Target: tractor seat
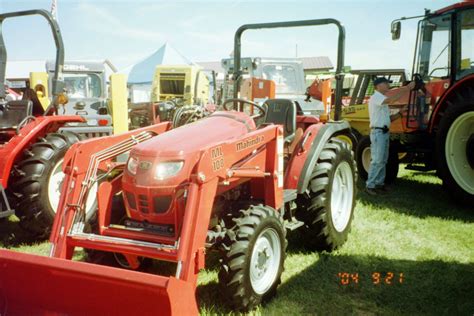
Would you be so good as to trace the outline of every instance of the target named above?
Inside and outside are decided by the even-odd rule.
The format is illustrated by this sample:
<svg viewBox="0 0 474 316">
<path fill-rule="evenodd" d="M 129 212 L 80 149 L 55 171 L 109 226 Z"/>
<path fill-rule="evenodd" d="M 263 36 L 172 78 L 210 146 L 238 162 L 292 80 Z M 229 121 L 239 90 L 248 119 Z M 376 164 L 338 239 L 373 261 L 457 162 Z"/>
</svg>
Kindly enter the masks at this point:
<svg viewBox="0 0 474 316">
<path fill-rule="evenodd" d="M 33 103 L 28 100 L 19 100 L 15 101 L 10 101 L 6 104 L 0 107 L 0 130 L 16 128 L 20 122 L 28 116 L 31 116 L 33 113 Z"/>
<path fill-rule="evenodd" d="M 265 101 L 266 109 L 267 107 L 266 114 L 264 120 L 264 124 L 268 124 L 272 123 L 274 124 L 283 125 L 284 133 L 284 138 L 286 143 L 291 143 L 295 137 L 297 108 L 295 102 L 287 99 L 269 99 Z"/>
</svg>

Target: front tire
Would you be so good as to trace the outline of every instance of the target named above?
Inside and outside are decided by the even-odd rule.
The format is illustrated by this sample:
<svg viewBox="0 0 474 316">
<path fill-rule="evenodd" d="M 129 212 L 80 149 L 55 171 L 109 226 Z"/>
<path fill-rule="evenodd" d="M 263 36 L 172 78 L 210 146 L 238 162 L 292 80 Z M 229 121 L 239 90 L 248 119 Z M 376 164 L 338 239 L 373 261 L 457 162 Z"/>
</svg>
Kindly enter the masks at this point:
<svg viewBox="0 0 474 316">
<path fill-rule="evenodd" d="M 40 238 L 49 236 L 50 231 L 59 201 L 60 186 L 64 177 L 61 167 L 66 152 L 72 145 L 80 140 L 79 136 L 70 132 L 65 132 L 61 133 L 51 133 L 40 139 L 26 150 L 23 158 L 16 163 L 12 172 L 11 187 L 11 191 L 13 198 L 13 206 L 20 221 L 20 227 L 32 234 Z"/>
<path fill-rule="evenodd" d="M 268 300 L 276 294 L 276 288 L 280 283 L 284 265 L 285 253 L 287 244 L 286 233 L 282 217 L 272 208 L 264 205 L 257 205 L 241 211 L 238 218 L 234 219 L 236 224 L 232 231 L 232 236 L 225 239 L 223 247 L 222 266 L 219 273 L 219 281 L 225 298 L 234 309 L 241 311 L 248 311 L 253 309 L 263 301 Z"/>
<path fill-rule="evenodd" d="M 313 170 L 307 192 L 299 197 L 296 217 L 306 224 L 301 230 L 301 236 L 305 248 L 312 250 L 321 250 L 332 251 L 343 245 L 347 239 L 351 226 L 355 204 L 357 171 L 352 152 L 346 143 L 333 138 L 325 145 Z"/>
<path fill-rule="evenodd" d="M 456 93 L 455 98 L 448 101 L 448 106 L 440 122 L 436 140 L 437 171 L 443 182 L 443 184 L 452 195 L 455 200 L 467 205 L 474 205 L 474 88 L 468 88 L 460 91 Z"/>
</svg>

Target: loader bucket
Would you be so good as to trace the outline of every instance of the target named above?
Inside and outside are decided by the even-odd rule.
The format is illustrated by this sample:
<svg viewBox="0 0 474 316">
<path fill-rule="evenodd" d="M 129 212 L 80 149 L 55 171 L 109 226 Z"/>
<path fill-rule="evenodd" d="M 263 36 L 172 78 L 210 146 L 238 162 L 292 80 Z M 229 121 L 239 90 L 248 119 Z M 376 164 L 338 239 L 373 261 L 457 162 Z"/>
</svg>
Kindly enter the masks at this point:
<svg viewBox="0 0 474 316">
<path fill-rule="evenodd" d="M 87 263 L 27 254 L 5 250 L 0 250 L 0 315 L 132 315 L 194 315 L 198 313 L 193 284 L 172 277 L 165 277 Z"/>
</svg>

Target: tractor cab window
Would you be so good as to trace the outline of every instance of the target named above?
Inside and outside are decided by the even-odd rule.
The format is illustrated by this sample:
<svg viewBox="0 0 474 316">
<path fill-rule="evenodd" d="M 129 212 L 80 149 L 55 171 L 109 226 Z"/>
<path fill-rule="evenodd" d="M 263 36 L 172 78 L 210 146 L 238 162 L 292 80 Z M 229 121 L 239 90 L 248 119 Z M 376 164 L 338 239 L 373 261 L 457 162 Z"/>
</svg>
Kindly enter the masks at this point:
<svg viewBox="0 0 474 316">
<path fill-rule="evenodd" d="M 458 18 L 458 24 L 460 27 L 460 42 L 459 44 L 460 52 L 458 56 L 457 68 L 457 79 L 460 79 L 470 74 L 474 74 L 474 9 L 468 9 L 470 10 L 465 10 L 459 13 Z"/>
<path fill-rule="evenodd" d="M 451 37 L 450 33 L 451 23 L 451 16 L 438 16 L 421 21 L 419 32 L 420 40 L 418 54 L 418 66 L 417 73 L 421 74 L 424 80 L 428 81 L 434 79 L 444 79 L 448 77 L 450 73 L 450 51 Z"/>
<path fill-rule="evenodd" d="M 99 76 L 95 74 L 77 73 L 64 73 L 64 79 L 66 91 L 69 98 L 99 98 L 102 93 L 101 84 L 101 80 Z"/>
<path fill-rule="evenodd" d="M 262 73 L 263 79 L 270 80 L 274 80 L 275 84 L 276 93 L 286 94 L 297 93 L 298 91 L 298 83 L 296 73 L 297 73 L 294 67 L 290 65 L 276 65 L 268 64 L 263 66 Z"/>
</svg>

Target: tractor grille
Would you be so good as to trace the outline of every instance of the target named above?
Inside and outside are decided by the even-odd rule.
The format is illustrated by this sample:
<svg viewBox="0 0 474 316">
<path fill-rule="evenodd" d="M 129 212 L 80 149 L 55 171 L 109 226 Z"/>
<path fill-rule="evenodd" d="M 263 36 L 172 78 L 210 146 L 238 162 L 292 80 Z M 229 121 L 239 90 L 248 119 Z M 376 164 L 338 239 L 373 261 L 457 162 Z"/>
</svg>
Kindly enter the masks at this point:
<svg viewBox="0 0 474 316">
<path fill-rule="evenodd" d="M 138 209 L 137 208 L 135 196 L 133 193 L 127 192 L 126 195 L 127 200 L 130 208 L 134 210 Z"/>
<path fill-rule="evenodd" d="M 162 214 L 167 212 L 171 205 L 173 199 L 171 195 L 163 196 L 156 196 L 149 199 L 147 195 L 142 194 L 136 195 L 131 192 L 125 192 L 126 199 L 128 203 L 129 208 L 135 211 L 138 211 L 144 214 L 151 214 L 149 213 L 158 214 Z"/>
<path fill-rule="evenodd" d="M 92 138 L 105 136 L 109 136 L 112 134 L 105 132 L 90 132 L 88 133 L 80 133 L 80 135 L 86 138 Z"/>
<path fill-rule="evenodd" d="M 149 214 L 149 209 L 148 200 L 146 195 L 139 195 L 138 198 L 139 210 L 143 213 Z"/>
<path fill-rule="evenodd" d="M 159 213 L 164 213 L 169 209 L 172 199 L 172 197 L 170 196 L 157 196 L 153 198 L 154 204 L 154 213 L 161 214 Z"/>
</svg>

